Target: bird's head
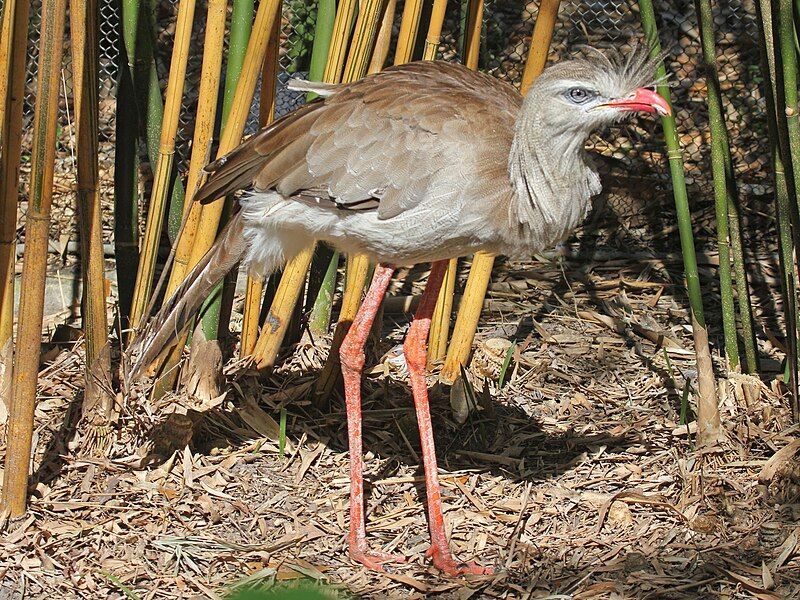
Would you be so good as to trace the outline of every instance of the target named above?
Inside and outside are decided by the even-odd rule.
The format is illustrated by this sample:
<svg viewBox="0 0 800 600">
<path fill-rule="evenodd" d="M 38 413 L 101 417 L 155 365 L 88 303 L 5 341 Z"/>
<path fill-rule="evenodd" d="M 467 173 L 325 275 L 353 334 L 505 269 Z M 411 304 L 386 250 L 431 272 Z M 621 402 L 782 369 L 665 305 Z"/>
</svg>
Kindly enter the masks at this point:
<svg viewBox="0 0 800 600">
<path fill-rule="evenodd" d="M 536 121 L 554 127 L 556 131 L 571 131 L 577 134 L 588 134 L 625 118 L 636 112 L 652 113 L 663 116 L 671 114 L 671 108 L 667 101 L 654 90 L 656 67 L 659 59 L 651 58 L 646 47 L 641 46 L 624 55 L 618 52 L 606 53 L 593 49 L 585 57 L 563 61 L 546 69 L 534 83 L 529 92 L 525 108 L 536 113 Z"/>
</svg>

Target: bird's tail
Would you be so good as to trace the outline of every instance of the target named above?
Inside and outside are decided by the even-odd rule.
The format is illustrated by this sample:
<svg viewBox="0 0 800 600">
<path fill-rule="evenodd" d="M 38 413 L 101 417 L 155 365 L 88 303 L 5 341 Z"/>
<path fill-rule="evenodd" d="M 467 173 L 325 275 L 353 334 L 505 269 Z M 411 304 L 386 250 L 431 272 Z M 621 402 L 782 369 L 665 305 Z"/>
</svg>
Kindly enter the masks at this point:
<svg viewBox="0 0 800 600">
<path fill-rule="evenodd" d="M 206 299 L 215 285 L 243 258 L 247 242 L 244 233 L 244 220 L 240 211 L 229 222 L 212 247 L 189 273 L 181 284 L 137 337 L 129 350 L 129 356 L 136 356 L 129 374 L 129 381 L 136 381 L 162 352 L 176 342 L 183 331 L 190 323 L 192 317 Z"/>
</svg>

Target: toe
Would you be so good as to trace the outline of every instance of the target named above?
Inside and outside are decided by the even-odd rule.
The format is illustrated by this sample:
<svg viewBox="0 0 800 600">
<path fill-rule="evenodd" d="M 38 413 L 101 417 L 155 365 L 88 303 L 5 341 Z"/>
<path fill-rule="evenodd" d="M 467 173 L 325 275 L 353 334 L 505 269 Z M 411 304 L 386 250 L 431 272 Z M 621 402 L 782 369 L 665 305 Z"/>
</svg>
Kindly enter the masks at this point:
<svg viewBox="0 0 800 600">
<path fill-rule="evenodd" d="M 467 574 L 470 575 L 492 575 L 494 571 L 490 568 L 483 567 L 473 562 L 457 562 L 449 552 L 441 552 L 432 547 L 425 553 L 432 558 L 433 565 L 438 569 L 447 575 L 455 577 Z"/>
</svg>

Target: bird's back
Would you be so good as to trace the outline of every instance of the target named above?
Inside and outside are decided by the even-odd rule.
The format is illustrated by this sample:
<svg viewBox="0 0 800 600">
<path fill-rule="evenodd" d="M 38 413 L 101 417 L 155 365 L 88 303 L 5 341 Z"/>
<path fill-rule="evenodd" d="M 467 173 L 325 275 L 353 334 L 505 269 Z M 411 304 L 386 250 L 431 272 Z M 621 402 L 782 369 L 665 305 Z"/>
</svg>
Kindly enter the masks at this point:
<svg viewBox="0 0 800 600">
<path fill-rule="evenodd" d="M 354 83 L 343 85 L 329 98 L 303 107 L 251 138 L 224 159 L 210 165 L 210 177 L 198 194 L 199 200 L 212 199 L 251 185 L 256 191 L 278 190 L 284 197 L 309 196 L 331 201 L 341 208 L 376 209 L 382 219 L 389 219 L 416 205 L 444 195 L 461 203 L 479 199 L 479 194 L 498 194 L 498 189 L 475 190 L 475 186 L 500 180 L 503 193 L 508 191 L 508 157 L 514 133 L 515 118 L 521 104 L 521 96 L 509 85 L 456 64 L 427 60 L 393 67 Z"/>
</svg>

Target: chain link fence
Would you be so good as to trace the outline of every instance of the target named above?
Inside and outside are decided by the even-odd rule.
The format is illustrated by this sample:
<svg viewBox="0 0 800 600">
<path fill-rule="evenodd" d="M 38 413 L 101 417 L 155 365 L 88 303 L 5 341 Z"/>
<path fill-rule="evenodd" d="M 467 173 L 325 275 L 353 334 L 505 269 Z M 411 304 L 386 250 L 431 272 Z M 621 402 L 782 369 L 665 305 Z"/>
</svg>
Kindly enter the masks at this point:
<svg viewBox="0 0 800 600">
<path fill-rule="evenodd" d="M 716 3 L 715 11 L 718 63 L 736 174 L 743 194 L 761 196 L 770 193 L 764 102 L 759 92 L 760 74 L 754 0 L 728 0 Z M 698 203 L 710 204 L 710 173 L 705 80 L 701 74 L 699 32 L 692 0 L 655 0 L 661 38 L 666 51 L 679 133 L 686 161 L 688 181 Z M 563 0 L 550 59 L 559 60 L 581 51 L 583 45 L 624 50 L 642 39 L 637 0 Z M 519 85 L 540 1 L 486 0 L 479 68 L 513 84 Z M 663 181 L 669 178 L 659 124 L 653 119 L 639 119 L 590 141 L 604 168 L 622 178 Z M 285 89 L 289 76 L 304 76 L 313 40 L 316 2 L 284 0 L 281 25 L 280 66 L 276 111 L 278 117 L 302 103 L 302 96 Z M 112 143 L 121 13 L 118 0 L 100 0 L 100 78 L 101 124 L 109 149 Z M 191 57 L 187 71 L 185 96 L 177 145 L 178 164 L 185 166 L 189 156 L 202 56 L 206 2 L 197 2 Z M 153 14 L 158 24 L 156 43 L 156 67 L 163 86 L 166 80 L 178 0 L 157 0 Z M 447 60 L 459 60 L 463 44 L 463 10 L 466 3 L 458 0 L 449 2 L 440 55 Z M 30 34 L 26 120 L 32 117 L 37 63 L 38 32 L 41 18 L 41 0 L 33 0 Z M 64 93 L 68 96 L 71 80 L 68 63 L 64 70 Z M 398 33 L 403 1 L 398 1 L 393 35 Z M 247 129 L 251 133 L 258 127 L 255 105 Z M 66 124 L 68 103 L 62 101 L 62 114 Z M 68 42 L 64 54 L 70 55 Z"/>
</svg>

